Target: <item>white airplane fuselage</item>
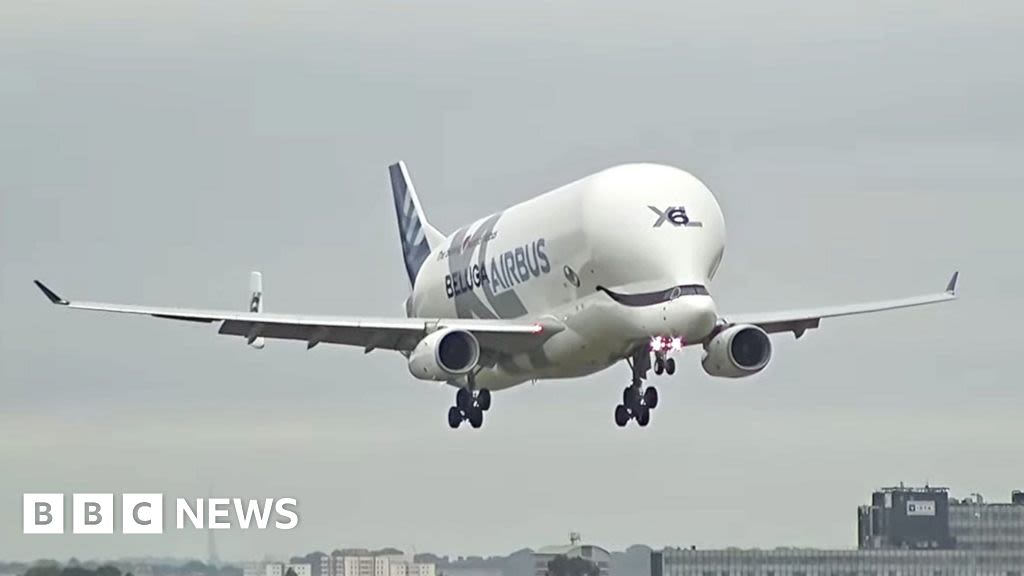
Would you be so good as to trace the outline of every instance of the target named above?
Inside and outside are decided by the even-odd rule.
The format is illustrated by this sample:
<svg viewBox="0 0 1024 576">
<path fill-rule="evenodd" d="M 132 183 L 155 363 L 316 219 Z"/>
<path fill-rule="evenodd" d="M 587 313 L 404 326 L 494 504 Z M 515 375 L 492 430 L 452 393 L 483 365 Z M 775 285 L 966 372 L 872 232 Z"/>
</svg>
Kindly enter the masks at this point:
<svg viewBox="0 0 1024 576">
<path fill-rule="evenodd" d="M 719 314 L 706 288 L 721 262 L 725 241 L 724 217 L 711 191 L 695 177 L 677 168 L 653 164 L 631 164 L 610 168 L 486 217 L 454 232 L 432 251 L 418 273 L 408 305 L 409 316 L 425 318 L 492 318 L 549 321 L 565 327 L 532 351 L 504 356 L 475 376 L 477 386 L 495 391 L 532 380 L 577 377 L 603 370 L 655 336 L 675 337 L 688 344 L 701 342 L 713 332 Z"/>
</svg>

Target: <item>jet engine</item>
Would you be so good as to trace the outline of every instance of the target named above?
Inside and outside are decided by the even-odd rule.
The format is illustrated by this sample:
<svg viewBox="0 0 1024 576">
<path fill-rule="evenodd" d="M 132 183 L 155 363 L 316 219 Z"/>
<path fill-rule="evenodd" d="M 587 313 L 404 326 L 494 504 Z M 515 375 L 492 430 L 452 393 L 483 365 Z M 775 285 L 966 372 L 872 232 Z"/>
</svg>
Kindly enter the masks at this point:
<svg viewBox="0 0 1024 576">
<path fill-rule="evenodd" d="M 447 380 L 467 373 L 477 366 L 480 354 L 480 347 L 477 338 L 468 331 L 448 328 L 435 331 L 423 338 L 412 351 L 407 359 L 410 373 L 417 378 L 427 380 Z"/>
<path fill-rule="evenodd" d="M 771 340 L 766 332 L 756 325 L 736 325 L 721 331 L 706 344 L 702 365 L 705 371 L 712 376 L 734 378 L 752 375 L 762 370 L 770 362 L 772 351 Z"/>
</svg>

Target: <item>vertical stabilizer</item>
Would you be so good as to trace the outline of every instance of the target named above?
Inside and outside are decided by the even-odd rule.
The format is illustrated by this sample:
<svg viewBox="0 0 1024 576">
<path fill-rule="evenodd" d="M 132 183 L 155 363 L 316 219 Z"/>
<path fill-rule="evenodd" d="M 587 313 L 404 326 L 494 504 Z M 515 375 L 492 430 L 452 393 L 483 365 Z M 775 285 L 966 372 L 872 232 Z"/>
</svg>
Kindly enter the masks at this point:
<svg viewBox="0 0 1024 576">
<path fill-rule="evenodd" d="M 415 283 L 416 276 L 432 249 L 441 243 L 443 236 L 427 222 L 404 162 L 389 165 L 389 171 L 400 239 L 405 267 L 411 286 Z"/>
</svg>

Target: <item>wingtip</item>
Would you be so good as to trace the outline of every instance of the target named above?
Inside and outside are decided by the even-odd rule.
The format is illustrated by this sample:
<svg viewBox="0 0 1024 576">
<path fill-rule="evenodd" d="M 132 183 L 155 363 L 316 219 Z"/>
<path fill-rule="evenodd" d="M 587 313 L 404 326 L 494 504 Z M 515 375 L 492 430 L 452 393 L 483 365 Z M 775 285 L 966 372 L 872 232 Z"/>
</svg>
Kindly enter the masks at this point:
<svg viewBox="0 0 1024 576">
<path fill-rule="evenodd" d="M 951 277 L 946 287 L 946 292 L 952 295 L 956 295 L 958 279 L 959 277 L 959 271 L 955 271 Z"/>
<path fill-rule="evenodd" d="M 59 305 L 67 305 L 69 302 L 65 300 L 58 295 L 41 282 L 38 280 L 34 280 L 35 285 L 39 288 L 50 301 L 51 303 Z"/>
</svg>

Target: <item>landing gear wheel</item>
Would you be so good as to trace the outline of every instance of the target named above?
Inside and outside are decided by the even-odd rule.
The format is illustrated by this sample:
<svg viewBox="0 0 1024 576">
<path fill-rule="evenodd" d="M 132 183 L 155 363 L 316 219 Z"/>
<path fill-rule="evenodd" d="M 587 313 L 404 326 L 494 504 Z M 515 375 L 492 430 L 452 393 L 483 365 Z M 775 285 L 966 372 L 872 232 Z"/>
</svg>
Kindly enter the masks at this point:
<svg viewBox="0 0 1024 576">
<path fill-rule="evenodd" d="M 480 389 L 477 395 L 477 404 L 481 411 L 486 411 L 490 408 L 491 404 L 491 394 L 489 390 L 485 389 Z"/>
<path fill-rule="evenodd" d="M 639 426 L 645 427 L 649 424 L 650 420 L 650 409 L 646 406 L 641 406 L 635 414 L 635 417 Z"/>
<path fill-rule="evenodd" d="M 640 394 L 637 386 L 627 386 L 623 392 L 623 405 L 629 409 L 633 409 L 639 405 Z"/>
<path fill-rule="evenodd" d="M 622 427 L 626 426 L 630 418 L 630 414 L 626 406 L 620 404 L 616 407 L 615 412 L 615 422 L 617 426 Z"/>
<path fill-rule="evenodd" d="M 483 411 L 479 408 L 474 408 L 470 409 L 467 413 L 467 418 L 472 428 L 476 429 L 481 427 L 483 423 Z"/>
<path fill-rule="evenodd" d="M 657 389 L 653 386 L 649 386 L 644 392 L 643 397 L 645 406 L 649 409 L 653 409 L 657 407 L 659 398 Z"/>
<path fill-rule="evenodd" d="M 463 417 L 461 412 L 456 406 L 451 406 L 448 412 L 448 425 L 453 429 L 457 429 L 463 421 Z"/>
<path fill-rule="evenodd" d="M 660 357 L 656 357 L 653 368 L 656 375 L 661 375 L 665 369 L 665 361 Z"/>
<path fill-rule="evenodd" d="M 674 358 L 668 358 L 665 364 L 665 369 L 666 373 L 670 375 L 674 374 L 676 368 L 676 364 Z"/>
<path fill-rule="evenodd" d="M 461 388 L 457 391 L 456 398 L 456 407 L 465 412 L 467 412 L 472 408 L 473 402 L 472 394 L 468 388 Z"/>
</svg>

